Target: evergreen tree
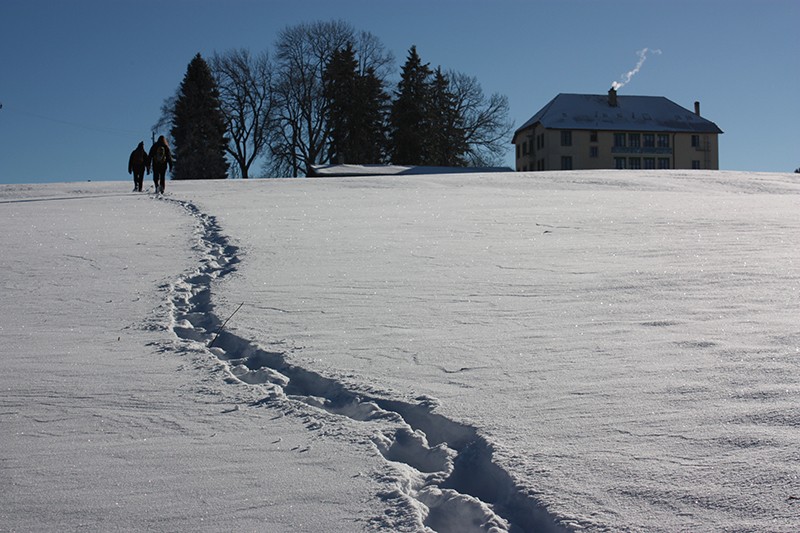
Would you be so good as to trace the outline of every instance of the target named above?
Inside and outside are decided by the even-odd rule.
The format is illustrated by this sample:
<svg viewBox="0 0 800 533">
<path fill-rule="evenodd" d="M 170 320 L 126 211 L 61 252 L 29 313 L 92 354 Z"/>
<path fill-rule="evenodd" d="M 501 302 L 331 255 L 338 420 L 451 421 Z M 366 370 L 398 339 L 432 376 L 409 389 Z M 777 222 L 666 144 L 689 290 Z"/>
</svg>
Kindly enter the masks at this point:
<svg viewBox="0 0 800 533">
<path fill-rule="evenodd" d="M 401 165 L 426 165 L 426 143 L 429 135 L 430 127 L 429 121 L 430 81 L 431 71 L 428 65 L 422 63 L 415 46 L 411 46 L 407 60 L 402 69 L 401 77 L 395 99 L 392 104 L 389 121 L 391 145 L 391 159 L 393 163 Z"/>
<path fill-rule="evenodd" d="M 383 111 L 386 105 L 387 97 L 383 90 L 383 84 L 376 76 L 373 69 L 368 67 L 363 75 L 358 72 L 358 62 L 352 46 L 349 42 L 346 47 L 334 52 L 323 74 L 330 139 L 330 161 L 336 163 L 370 164 L 382 162 L 385 142 L 383 130 L 384 116 Z"/>
<path fill-rule="evenodd" d="M 219 91 L 215 80 L 207 63 L 198 52 L 189 64 L 177 97 L 173 116 L 171 133 L 174 143 L 175 162 L 173 179 L 223 179 L 227 177 L 228 164 L 225 158 L 227 144 L 225 120 L 221 110 Z"/>
<path fill-rule="evenodd" d="M 328 103 L 327 112 L 330 140 L 330 160 L 334 163 L 357 163 L 356 155 L 352 151 L 355 138 L 356 107 L 358 103 L 357 85 L 358 81 L 357 63 L 352 45 L 348 43 L 346 47 L 334 52 L 323 73 L 324 89 L 325 97 Z"/>
<path fill-rule="evenodd" d="M 498 164 L 504 155 L 512 124 L 508 119 L 508 99 L 496 93 L 486 98 L 476 78 L 452 71 L 444 75 L 440 68 L 433 73 L 427 64 L 422 64 L 415 47 L 412 47 L 402 72 L 389 117 L 390 156 L 393 163 L 403 165 L 460 166 Z"/>
<path fill-rule="evenodd" d="M 335 161 L 330 155 L 331 141 L 328 107 L 329 102 L 325 95 L 323 72 L 335 52 L 339 51 L 351 43 L 361 64 L 359 70 L 363 76 L 371 67 L 378 76 L 383 76 L 391 60 L 391 55 L 385 52 L 383 46 L 374 35 L 367 32 L 356 32 L 348 23 L 336 22 L 305 24 L 289 28 L 280 33 L 276 46 L 275 78 L 272 89 L 277 101 L 274 126 L 271 130 L 270 171 L 276 175 L 297 176 L 303 173 L 312 174 L 314 166 Z"/>
<path fill-rule="evenodd" d="M 437 68 L 430 86 L 429 118 L 429 135 L 426 146 L 426 164 L 437 166 L 466 166 L 464 155 L 468 148 L 466 143 L 462 117 L 459 111 L 455 95 L 451 92 L 448 78 L 442 73 L 441 68 Z"/>
<path fill-rule="evenodd" d="M 357 128 L 360 133 L 361 140 L 359 144 L 360 150 L 360 160 L 365 164 L 376 164 L 385 162 L 387 149 L 386 128 L 386 113 L 389 106 L 389 98 L 384 89 L 384 83 L 377 75 L 372 67 L 368 67 L 366 72 L 359 79 L 358 92 L 362 103 L 358 116 L 360 120 Z"/>
</svg>

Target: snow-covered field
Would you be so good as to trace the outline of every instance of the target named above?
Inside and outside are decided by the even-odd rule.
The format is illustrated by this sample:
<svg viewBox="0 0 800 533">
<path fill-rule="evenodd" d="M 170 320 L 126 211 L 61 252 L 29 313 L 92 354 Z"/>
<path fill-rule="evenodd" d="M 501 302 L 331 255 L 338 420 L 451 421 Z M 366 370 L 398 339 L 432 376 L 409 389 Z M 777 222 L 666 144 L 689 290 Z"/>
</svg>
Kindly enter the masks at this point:
<svg viewBox="0 0 800 533">
<path fill-rule="evenodd" d="M 119 182 L 0 186 L 2 292 L 0 296 L 0 531 L 440 531 L 798 531 L 800 526 L 800 182 L 796 175 L 689 171 L 598 171 L 168 183 L 166 197 L 129 192 L 131 184 Z"/>
</svg>

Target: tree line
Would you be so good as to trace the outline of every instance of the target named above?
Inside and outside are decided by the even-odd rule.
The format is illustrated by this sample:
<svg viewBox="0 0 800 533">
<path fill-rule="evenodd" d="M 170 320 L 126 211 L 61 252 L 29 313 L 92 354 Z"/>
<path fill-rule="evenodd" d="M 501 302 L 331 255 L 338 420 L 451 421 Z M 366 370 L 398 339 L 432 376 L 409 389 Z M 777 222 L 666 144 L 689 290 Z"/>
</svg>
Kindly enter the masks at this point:
<svg viewBox="0 0 800 533">
<path fill-rule="evenodd" d="M 271 56 L 266 50 L 255 55 L 243 48 L 215 54 L 208 61 L 199 54 L 193 58 L 175 95 L 165 100 L 156 130 L 169 129 L 176 159 L 174 179 L 225 178 L 228 172 L 245 179 L 251 176 L 255 162 L 262 162 L 265 174 L 275 176 L 307 176 L 314 165 L 335 163 L 440 166 L 489 166 L 501 164 L 512 128 L 507 98 L 497 93 L 487 97 L 475 77 L 451 70 L 434 69 L 422 61 L 415 46 L 411 46 L 397 84 L 390 83 L 394 59 L 377 37 L 341 21 L 305 23 L 281 30 Z M 233 164 L 229 170 L 226 155 Z"/>
</svg>

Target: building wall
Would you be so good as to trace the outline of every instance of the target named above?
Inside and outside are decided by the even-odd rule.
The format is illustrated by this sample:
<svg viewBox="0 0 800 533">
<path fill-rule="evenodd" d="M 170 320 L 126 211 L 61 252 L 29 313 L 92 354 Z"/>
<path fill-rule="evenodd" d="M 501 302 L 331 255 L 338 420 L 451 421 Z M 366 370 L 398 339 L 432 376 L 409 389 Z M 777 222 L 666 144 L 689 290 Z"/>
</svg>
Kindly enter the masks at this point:
<svg viewBox="0 0 800 533">
<path fill-rule="evenodd" d="M 718 144 L 718 134 L 708 134 L 641 132 L 545 129 L 539 123 L 526 130 L 518 133 L 516 146 L 516 171 L 558 170 L 567 169 L 614 169 L 621 163 L 626 168 L 648 168 L 648 163 L 656 168 L 664 168 L 665 163 L 671 169 L 719 169 Z M 645 146 L 645 134 L 654 135 L 655 146 Z M 668 147 L 659 146 L 659 135 L 668 135 Z M 615 134 L 624 134 L 625 146 L 617 146 Z M 639 145 L 632 141 L 631 134 L 638 135 Z"/>
<path fill-rule="evenodd" d="M 718 142 L 718 135 L 705 133 L 695 134 L 695 141 L 692 140 L 693 134 L 684 133 L 675 135 L 675 168 L 695 168 L 694 164 L 699 164 L 699 169 L 719 170 Z"/>
</svg>

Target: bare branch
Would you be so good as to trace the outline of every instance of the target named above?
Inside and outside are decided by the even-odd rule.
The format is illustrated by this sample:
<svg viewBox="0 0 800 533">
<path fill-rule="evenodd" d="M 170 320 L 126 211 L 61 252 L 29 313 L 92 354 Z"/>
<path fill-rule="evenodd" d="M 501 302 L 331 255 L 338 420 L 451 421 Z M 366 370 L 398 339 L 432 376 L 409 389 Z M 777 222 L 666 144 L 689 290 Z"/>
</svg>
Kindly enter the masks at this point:
<svg viewBox="0 0 800 533">
<path fill-rule="evenodd" d="M 456 97 L 457 105 L 462 118 L 468 149 L 467 157 L 473 166 L 491 166 L 500 165 L 508 149 L 508 142 L 513 129 L 513 122 L 508 120 L 509 106 L 507 97 L 496 93 L 486 98 L 477 78 L 455 71 L 448 71 L 450 89 Z"/>
<path fill-rule="evenodd" d="M 273 67 L 266 51 L 253 57 L 247 49 L 235 49 L 222 54 L 215 54 L 211 62 L 211 66 L 218 83 L 222 108 L 225 115 L 230 142 L 227 151 L 237 164 L 238 172 L 242 178 L 249 178 L 250 169 L 255 160 L 267 154 L 270 127 L 273 120 L 276 104 L 272 86 Z"/>
</svg>

